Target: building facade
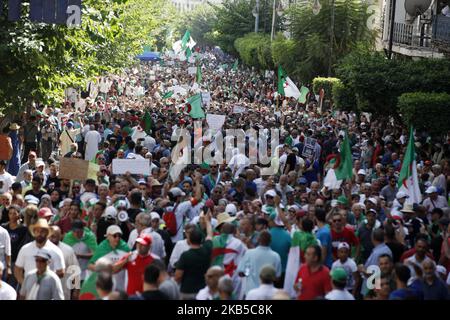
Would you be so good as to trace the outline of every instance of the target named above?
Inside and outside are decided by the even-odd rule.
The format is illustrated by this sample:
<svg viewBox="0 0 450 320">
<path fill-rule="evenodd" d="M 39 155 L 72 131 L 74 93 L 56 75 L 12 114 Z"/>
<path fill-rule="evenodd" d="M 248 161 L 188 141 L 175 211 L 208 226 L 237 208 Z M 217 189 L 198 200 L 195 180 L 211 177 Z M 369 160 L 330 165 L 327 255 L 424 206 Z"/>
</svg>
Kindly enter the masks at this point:
<svg viewBox="0 0 450 320">
<path fill-rule="evenodd" d="M 222 0 L 172 0 L 172 2 L 176 9 L 180 12 L 185 12 L 194 10 L 197 6 L 208 3 L 208 2 L 214 4 L 221 4 Z"/>
<path fill-rule="evenodd" d="M 427 6 L 427 0 L 384 0 L 382 15 L 382 45 L 385 50 L 389 50 L 392 42 L 392 51 L 394 55 L 400 55 L 415 58 L 442 58 L 450 56 L 450 14 L 446 14 L 448 7 L 444 0 L 433 0 L 425 10 L 421 12 L 415 9 L 418 5 Z M 406 7 L 410 8 L 414 8 L 415 14 L 411 15 L 411 9 L 406 10 Z M 405 1 L 410 1 L 408 2 L 405 7 Z"/>
</svg>

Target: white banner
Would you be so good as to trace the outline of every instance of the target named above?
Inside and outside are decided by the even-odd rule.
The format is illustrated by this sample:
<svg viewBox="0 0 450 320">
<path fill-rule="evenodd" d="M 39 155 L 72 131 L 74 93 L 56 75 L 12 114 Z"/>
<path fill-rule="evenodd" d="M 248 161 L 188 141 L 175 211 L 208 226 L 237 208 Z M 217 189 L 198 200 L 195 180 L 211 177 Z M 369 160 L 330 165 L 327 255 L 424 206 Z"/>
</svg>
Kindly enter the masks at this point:
<svg viewBox="0 0 450 320">
<path fill-rule="evenodd" d="M 113 159 L 112 166 L 112 174 L 124 174 L 129 171 L 131 174 L 135 174 L 150 175 L 150 159 Z"/>
<path fill-rule="evenodd" d="M 197 71 L 197 67 L 189 67 L 188 70 L 188 74 L 191 75 L 195 75 Z"/>
<path fill-rule="evenodd" d="M 207 114 L 206 116 L 206 120 L 210 129 L 217 131 L 221 130 L 221 129 L 224 124 L 226 117 L 225 115 Z"/>
</svg>

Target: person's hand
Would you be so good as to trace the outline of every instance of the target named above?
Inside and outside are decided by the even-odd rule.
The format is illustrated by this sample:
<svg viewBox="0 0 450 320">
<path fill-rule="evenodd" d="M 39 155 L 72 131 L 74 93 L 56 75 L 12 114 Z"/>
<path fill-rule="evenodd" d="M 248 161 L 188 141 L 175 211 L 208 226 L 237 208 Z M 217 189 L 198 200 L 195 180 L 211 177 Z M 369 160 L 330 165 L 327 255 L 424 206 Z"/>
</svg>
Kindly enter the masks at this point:
<svg viewBox="0 0 450 320">
<path fill-rule="evenodd" d="M 358 268 L 358 272 L 362 273 L 366 273 L 366 270 L 363 264 L 359 264 L 357 270 Z"/>
<path fill-rule="evenodd" d="M 128 171 L 126 171 L 124 175 L 126 177 L 124 178 L 128 178 L 127 179 L 131 177 L 131 173 Z"/>
</svg>

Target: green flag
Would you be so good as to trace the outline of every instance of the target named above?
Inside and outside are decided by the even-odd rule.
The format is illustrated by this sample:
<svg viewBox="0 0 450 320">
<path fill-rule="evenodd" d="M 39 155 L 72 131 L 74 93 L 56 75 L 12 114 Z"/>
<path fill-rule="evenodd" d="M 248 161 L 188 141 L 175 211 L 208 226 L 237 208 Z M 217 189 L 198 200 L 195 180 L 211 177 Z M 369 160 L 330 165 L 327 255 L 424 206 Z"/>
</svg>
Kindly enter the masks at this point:
<svg viewBox="0 0 450 320">
<path fill-rule="evenodd" d="M 202 66 L 198 65 L 197 66 L 196 81 L 199 85 L 202 80 L 202 76 L 201 67 Z"/>
<path fill-rule="evenodd" d="M 201 94 L 197 94 L 187 99 L 188 108 L 189 114 L 192 118 L 196 119 L 197 118 L 205 118 L 205 114 L 202 108 L 202 99 Z"/>
<path fill-rule="evenodd" d="M 348 137 L 348 133 L 346 131 L 344 139 L 340 147 L 340 161 L 339 165 L 335 170 L 335 172 L 337 180 L 351 179 L 353 174 L 352 171 L 352 155 L 349 141 Z"/>
<path fill-rule="evenodd" d="M 233 71 L 237 71 L 238 67 L 238 60 L 237 58 L 233 65 L 232 69 Z"/>
<path fill-rule="evenodd" d="M 173 96 L 174 92 L 175 91 L 168 91 L 170 92 L 165 93 L 162 98 L 163 100 L 166 99 L 167 99 Z"/>
<path fill-rule="evenodd" d="M 187 48 L 187 44 L 190 39 L 190 31 L 187 30 L 184 35 L 182 39 L 182 49 L 186 49 Z"/>
<path fill-rule="evenodd" d="M 298 100 L 300 103 L 305 104 L 306 102 L 307 96 L 309 92 L 309 89 L 307 87 L 303 86 L 302 86 L 300 90 L 300 96 Z"/>
<path fill-rule="evenodd" d="M 278 92 L 279 94 L 284 96 L 285 94 L 284 88 L 284 84 L 286 80 L 287 75 L 280 65 L 278 68 Z"/>
<path fill-rule="evenodd" d="M 191 49 L 188 47 L 187 48 L 185 51 L 185 52 L 186 59 L 189 59 L 191 57 L 192 53 Z"/>
<path fill-rule="evenodd" d="M 143 128 L 145 132 L 149 135 L 151 134 L 151 132 L 153 125 L 153 121 L 148 111 L 146 111 L 143 120 Z"/>
</svg>

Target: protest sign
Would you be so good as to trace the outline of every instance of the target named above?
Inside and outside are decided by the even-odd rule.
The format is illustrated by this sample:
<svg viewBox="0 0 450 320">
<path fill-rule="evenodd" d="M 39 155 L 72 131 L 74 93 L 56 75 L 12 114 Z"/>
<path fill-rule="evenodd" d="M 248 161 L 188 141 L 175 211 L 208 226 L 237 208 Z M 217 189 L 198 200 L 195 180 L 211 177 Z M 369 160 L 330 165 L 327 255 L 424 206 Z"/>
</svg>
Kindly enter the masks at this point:
<svg viewBox="0 0 450 320">
<path fill-rule="evenodd" d="M 202 93 L 202 101 L 204 105 L 209 106 L 211 100 L 211 96 L 210 92 L 206 92 Z"/>
<path fill-rule="evenodd" d="M 112 174 L 124 174 L 129 171 L 131 174 L 135 174 L 150 175 L 150 159 L 113 159 L 112 166 Z"/>
<path fill-rule="evenodd" d="M 207 114 L 206 119 L 207 122 L 209 127 L 210 128 L 215 131 L 221 130 L 222 127 L 225 121 L 226 117 L 225 115 Z"/>
<path fill-rule="evenodd" d="M 315 149 L 316 139 L 310 138 L 306 138 L 305 141 L 304 147 L 302 152 L 302 156 L 306 158 L 310 157 L 314 157 L 315 151 Z"/>
<path fill-rule="evenodd" d="M 244 106 L 239 105 L 235 105 L 233 108 L 233 113 L 243 113 L 247 112 L 247 108 Z"/>
<path fill-rule="evenodd" d="M 197 67 L 189 67 L 188 70 L 188 74 L 191 75 L 195 75 L 197 71 Z"/>
<path fill-rule="evenodd" d="M 86 160 L 74 158 L 61 158 L 60 162 L 59 171 L 59 177 L 63 179 L 76 180 L 97 179 L 97 174 L 99 171 L 99 165 L 90 162 Z"/>
</svg>

